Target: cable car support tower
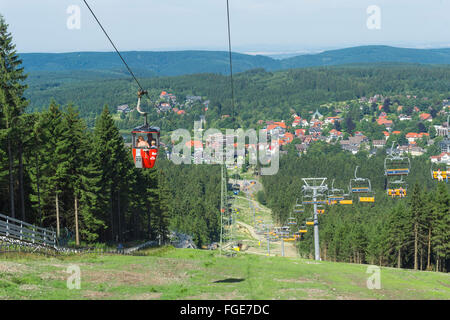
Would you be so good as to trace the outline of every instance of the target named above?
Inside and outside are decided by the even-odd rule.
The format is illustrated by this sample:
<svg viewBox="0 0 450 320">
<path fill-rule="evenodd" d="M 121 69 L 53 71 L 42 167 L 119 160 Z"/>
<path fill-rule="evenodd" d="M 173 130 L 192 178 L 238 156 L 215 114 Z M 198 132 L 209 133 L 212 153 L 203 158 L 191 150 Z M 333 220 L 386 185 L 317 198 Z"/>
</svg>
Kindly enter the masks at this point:
<svg viewBox="0 0 450 320">
<path fill-rule="evenodd" d="M 319 233 L 318 213 L 317 204 L 324 202 L 320 200 L 319 201 L 318 197 L 323 195 L 328 191 L 328 187 L 326 183 L 327 178 L 303 178 L 304 185 L 302 186 L 302 190 L 305 194 L 312 193 L 312 203 L 314 207 L 314 211 L 313 215 L 314 221 L 314 238 L 315 256 L 315 260 L 321 260 L 320 256 Z"/>
</svg>

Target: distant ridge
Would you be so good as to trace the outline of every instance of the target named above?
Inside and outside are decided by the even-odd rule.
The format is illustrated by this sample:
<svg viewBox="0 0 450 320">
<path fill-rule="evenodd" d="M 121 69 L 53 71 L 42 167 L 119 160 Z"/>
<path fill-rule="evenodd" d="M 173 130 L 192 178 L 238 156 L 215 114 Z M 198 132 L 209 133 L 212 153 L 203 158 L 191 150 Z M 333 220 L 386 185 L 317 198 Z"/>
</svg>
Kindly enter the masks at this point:
<svg viewBox="0 0 450 320">
<path fill-rule="evenodd" d="M 426 64 L 450 64 L 450 48 L 440 49 L 421 49 L 401 48 L 386 46 L 361 46 L 327 51 L 316 54 L 306 54 L 280 60 L 275 59 L 265 56 L 233 53 L 233 68 L 236 73 L 258 68 L 263 68 L 268 71 L 319 66 L 328 66 L 358 63 L 373 63 L 388 62 Z M 224 51 L 173 51 L 161 52 L 139 51 L 129 51 L 122 54 L 134 71 L 142 76 L 171 76 L 201 73 L 213 73 L 228 74 L 229 70 L 228 61 L 228 53 Z M 114 52 L 75 52 L 71 53 L 20 53 L 26 72 L 31 73 L 39 72 L 90 71 L 108 71 L 117 73 L 124 69 L 121 61 Z"/>
</svg>

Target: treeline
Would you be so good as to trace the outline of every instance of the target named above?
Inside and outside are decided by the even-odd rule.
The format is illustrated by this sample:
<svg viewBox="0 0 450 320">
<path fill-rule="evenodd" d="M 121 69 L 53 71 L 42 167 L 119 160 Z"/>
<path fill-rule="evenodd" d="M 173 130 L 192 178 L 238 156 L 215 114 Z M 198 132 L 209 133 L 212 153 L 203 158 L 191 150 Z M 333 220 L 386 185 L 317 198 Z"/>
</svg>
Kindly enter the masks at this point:
<svg viewBox="0 0 450 320">
<path fill-rule="evenodd" d="M 337 146 L 315 143 L 308 149 L 308 153 L 298 157 L 292 149 L 287 156 L 281 158 L 280 169 L 276 176 L 263 176 L 262 181 L 264 186 L 267 205 L 272 208 L 275 220 L 282 224 L 292 214 L 298 219 L 300 225 L 313 216 L 312 207 L 302 214 L 294 215 L 293 208 L 297 198 L 302 201 L 301 187 L 303 183 L 302 178 L 313 177 L 328 177 L 327 183 L 330 188 L 335 178 L 334 188 L 344 189 L 347 194 L 350 179 L 354 177 L 355 166 L 361 167 L 357 173 L 358 177 L 370 179 L 375 195 L 375 203 L 358 203 L 358 197 L 353 197 L 354 205 L 341 205 L 327 206 L 324 214 L 319 215 L 321 256 L 325 260 L 361 263 L 377 264 L 385 266 L 448 271 L 450 266 L 450 194 L 448 185 L 431 180 L 430 171 L 430 164 L 425 157 L 412 158 L 411 173 L 406 180 L 409 186 L 407 197 L 403 199 L 394 199 L 387 197 L 385 189 L 384 164 L 385 150 L 381 150 L 375 155 L 369 158 L 367 152 L 361 152 L 356 155 L 343 151 Z M 300 253 L 307 257 L 313 257 L 314 253 L 313 231 L 312 226 L 299 244 Z"/>
<path fill-rule="evenodd" d="M 164 159 L 164 152 L 160 153 L 155 169 L 149 170 L 135 169 L 130 148 L 125 146 L 124 141 L 106 105 L 96 119 L 92 129 L 88 128 L 86 121 L 80 117 L 77 107 L 70 104 L 62 107 L 53 100 L 43 112 L 25 113 L 29 101 L 24 98 L 26 87 L 23 83 L 26 79 L 6 24 L 0 15 L 0 213 L 34 224 L 56 230 L 61 243 L 72 240 L 77 244 L 97 242 L 109 242 L 156 239 L 166 241 L 171 230 L 192 234 L 198 245 L 206 244 L 217 240 L 220 193 L 216 191 L 219 176 L 218 169 L 213 167 L 178 167 Z"/>
<path fill-rule="evenodd" d="M 79 242 L 119 242 L 143 239 L 160 239 L 165 242 L 171 230 L 193 235 L 197 245 L 207 244 L 218 239 L 219 193 L 216 189 L 219 184 L 220 173 L 217 168 L 209 166 L 177 166 L 164 159 L 165 155 L 161 152 L 155 169 L 149 170 L 135 169 L 130 149 L 125 144 L 106 106 L 98 119 L 93 130 L 89 130 L 73 106 L 61 107 L 53 103 L 43 113 L 22 114 L 19 119 L 20 126 L 12 138 L 15 142 L 12 151 L 13 163 L 11 172 L 13 188 L 11 193 L 8 186 L 8 156 L 2 157 L 0 186 L 4 191 L 0 198 L 0 212 L 43 227 L 53 227 L 62 239 L 68 231 L 75 236 L 78 227 Z M 12 195 L 15 200 L 8 201 Z"/>
</svg>

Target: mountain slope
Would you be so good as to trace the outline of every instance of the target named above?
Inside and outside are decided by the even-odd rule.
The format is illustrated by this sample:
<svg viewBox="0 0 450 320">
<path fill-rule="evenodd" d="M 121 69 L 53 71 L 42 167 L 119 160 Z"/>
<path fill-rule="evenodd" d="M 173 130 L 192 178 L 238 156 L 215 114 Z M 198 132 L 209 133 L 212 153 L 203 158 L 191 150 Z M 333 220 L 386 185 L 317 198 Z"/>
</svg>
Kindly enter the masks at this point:
<svg viewBox="0 0 450 320">
<path fill-rule="evenodd" d="M 258 68 L 263 68 L 269 71 L 286 69 L 359 63 L 393 62 L 404 63 L 435 64 L 450 64 L 450 49 L 418 49 L 398 48 L 386 46 L 363 46 L 322 52 L 317 54 L 302 55 L 282 60 L 273 59 L 269 57 L 257 55 L 256 56 L 237 53 L 233 53 L 233 71 L 240 72 Z M 142 77 L 157 76 L 171 76 L 201 73 L 212 73 L 229 74 L 229 57 L 227 52 L 221 51 L 182 51 L 160 52 L 141 52 L 131 51 L 123 53 L 124 58 L 137 75 Z M 126 70 L 118 56 L 113 52 L 75 52 L 73 53 L 27 53 L 21 54 L 25 70 L 32 74 L 39 72 L 59 72 L 54 76 L 63 77 L 75 71 L 84 70 L 90 73 L 103 71 L 103 76 L 108 73 L 112 73 L 110 77 L 115 78 L 119 75 L 127 76 Z"/>
<path fill-rule="evenodd" d="M 282 69 L 318 66 L 338 65 L 342 64 L 365 63 L 388 62 L 409 63 L 432 64 L 450 64 L 450 48 L 444 49 L 420 49 L 398 48 L 386 46 L 364 46 L 328 51 L 322 53 L 309 55 L 303 55 L 281 60 Z"/>
</svg>

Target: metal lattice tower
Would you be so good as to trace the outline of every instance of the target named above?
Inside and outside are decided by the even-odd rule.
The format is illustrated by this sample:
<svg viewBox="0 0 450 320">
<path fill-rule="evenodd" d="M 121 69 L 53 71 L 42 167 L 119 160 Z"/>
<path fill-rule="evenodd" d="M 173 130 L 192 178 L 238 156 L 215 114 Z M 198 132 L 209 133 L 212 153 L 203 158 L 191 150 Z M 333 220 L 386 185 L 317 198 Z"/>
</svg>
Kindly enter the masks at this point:
<svg viewBox="0 0 450 320">
<path fill-rule="evenodd" d="M 225 163 L 221 165 L 221 194 L 220 217 L 221 228 L 220 241 L 220 249 L 233 241 L 233 232 L 235 219 L 235 215 L 232 208 L 229 200 L 228 191 L 228 187 L 227 170 Z"/>
<path fill-rule="evenodd" d="M 328 178 L 303 178 L 304 186 L 303 184 L 302 190 L 305 194 L 312 193 L 312 203 L 314 206 L 314 211 L 313 215 L 314 219 L 314 238 L 315 256 L 315 260 L 321 260 L 320 257 L 319 234 L 318 213 L 317 207 L 318 201 L 318 196 L 326 194 L 328 187 L 325 183 Z"/>
</svg>

